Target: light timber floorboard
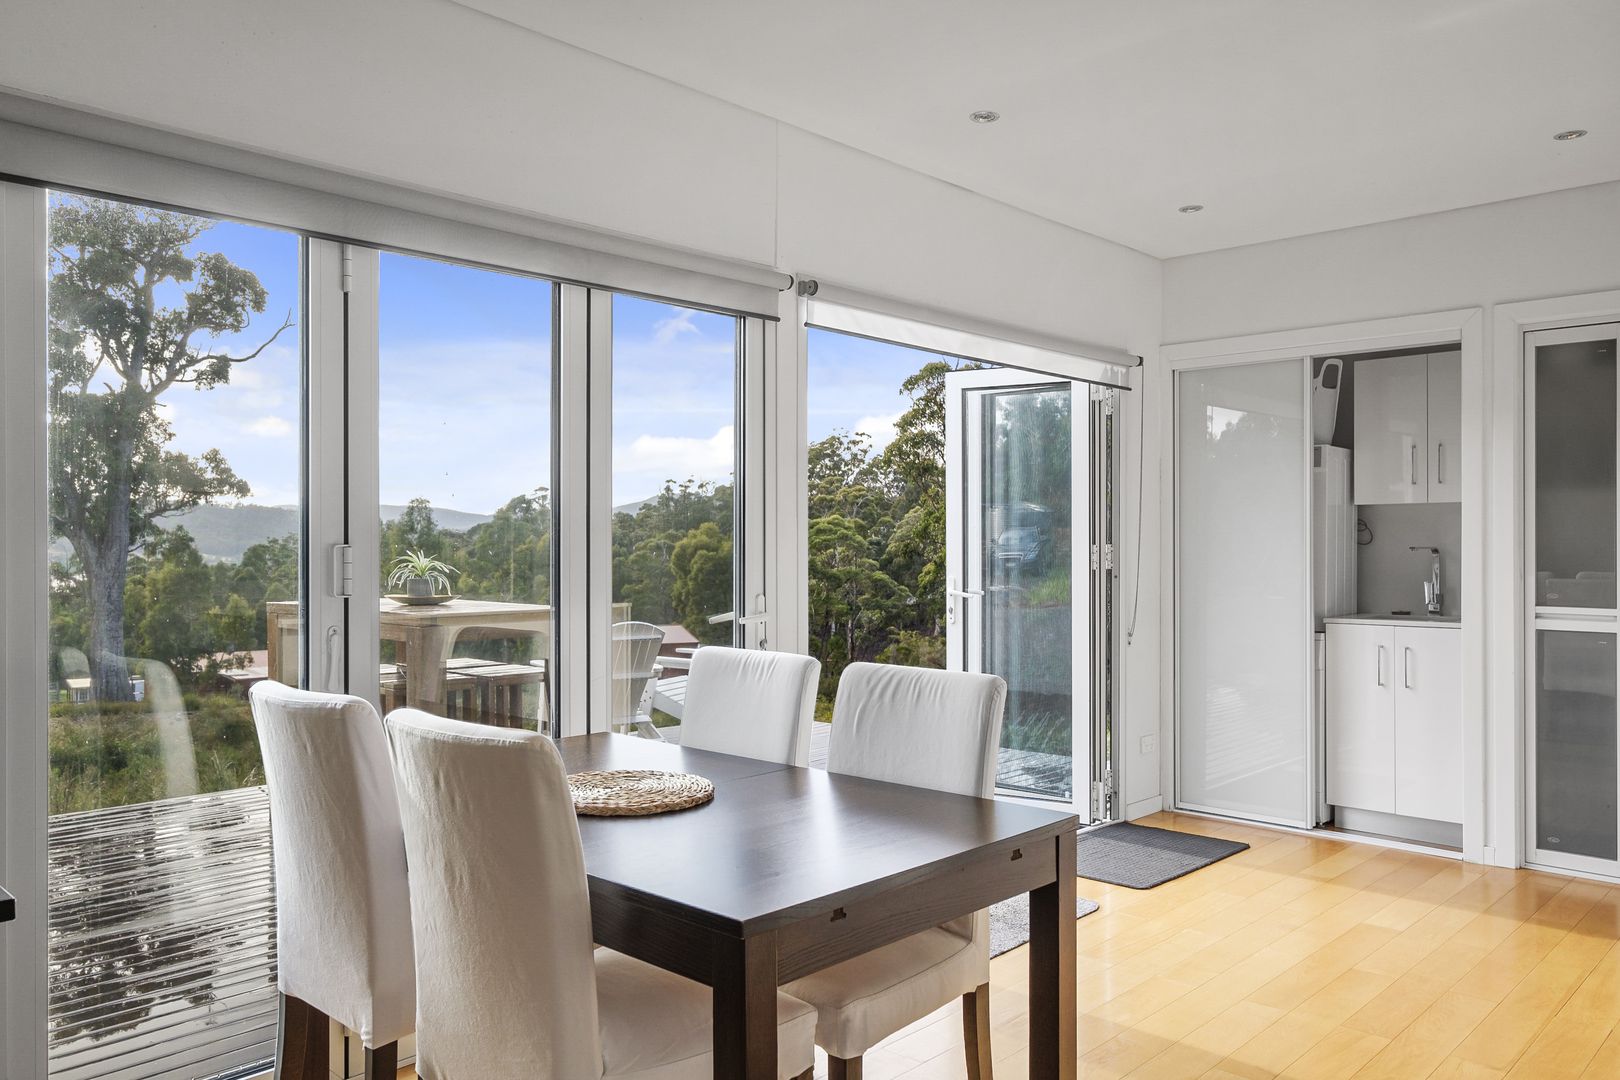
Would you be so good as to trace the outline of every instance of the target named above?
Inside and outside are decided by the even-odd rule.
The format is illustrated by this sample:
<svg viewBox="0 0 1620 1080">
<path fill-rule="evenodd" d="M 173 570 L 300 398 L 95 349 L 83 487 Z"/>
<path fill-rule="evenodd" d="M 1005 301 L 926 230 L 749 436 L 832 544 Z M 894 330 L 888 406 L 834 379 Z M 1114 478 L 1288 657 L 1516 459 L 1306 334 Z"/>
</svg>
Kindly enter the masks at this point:
<svg viewBox="0 0 1620 1080">
<path fill-rule="evenodd" d="M 1102 906 L 1077 927 L 1080 1076 L 1086 1078 L 1241 1080 L 1521 1080 L 1615 1080 L 1620 1077 L 1620 887 L 1534 872 L 1482 867 L 1427 855 L 1182 815 L 1159 814 L 1141 823 L 1246 841 L 1251 849 L 1151 891 L 1138 891 L 1081 880 L 1079 891 Z M 888 1038 L 865 1058 L 867 1080 L 961 1080 L 965 1075 L 959 1006 L 953 1005 Z M 997 1080 L 1027 1077 L 1026 952 L 1019 948 L 991 962 L 992 1049 Z M 818 1055 L 817 1078 L 825 1077 L 825 1060 Z"/>
</svg>

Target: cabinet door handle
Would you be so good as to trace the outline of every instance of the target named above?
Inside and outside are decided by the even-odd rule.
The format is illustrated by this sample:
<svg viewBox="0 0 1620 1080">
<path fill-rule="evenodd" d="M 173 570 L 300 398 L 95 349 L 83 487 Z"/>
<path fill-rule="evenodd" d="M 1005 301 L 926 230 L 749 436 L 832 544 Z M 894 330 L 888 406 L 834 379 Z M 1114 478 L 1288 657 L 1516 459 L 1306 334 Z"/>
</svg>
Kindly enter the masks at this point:
<svg viewBox="0 0 1620 1080">
<path fill-rule="evenodd" d="M 1375 671 L 1376 684 L 1380 687 L 1384 687 L 1384 657 L 1385 647 L 1380 644 L 1377 648 L 1376 654 Z"/>
<path fill-rule="evenodd" d="M 1412 688 L 1411 679 L 1411 664 L 1412 650 L 1409 645 L 1403 648 L 1403 684 L 1404 688 L 1409 690 Z"/>
<path fill-rule="evenodd" d="M 1442 485 L 1445 483 L 1444 476 L 1444 444 L 1441 442 L 1437 444 L 1437 468 L 1436 483 Z"/>
<path fill-rule="evenodd" d="M 1415 442 L 1410 446 L 1410 482 L 1412 486 L 1416 486 L 1418 482 L 1416 452 L 1417 448 Z"/>
</svg>

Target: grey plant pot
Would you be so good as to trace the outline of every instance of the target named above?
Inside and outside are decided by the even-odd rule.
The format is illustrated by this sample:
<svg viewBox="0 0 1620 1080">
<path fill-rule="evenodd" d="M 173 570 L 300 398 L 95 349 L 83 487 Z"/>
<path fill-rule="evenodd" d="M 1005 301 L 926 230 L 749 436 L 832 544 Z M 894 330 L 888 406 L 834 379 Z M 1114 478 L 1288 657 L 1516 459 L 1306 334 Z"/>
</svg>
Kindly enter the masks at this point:
<svg viewBox="0 0 1620 1080">
<path fill-rule="evenodd" d="M 425 577 L 411 577 L 404 580 L 405 594 L 411 597 L 428 597 L 433 595 L 432 581 Z"/>
</svg>

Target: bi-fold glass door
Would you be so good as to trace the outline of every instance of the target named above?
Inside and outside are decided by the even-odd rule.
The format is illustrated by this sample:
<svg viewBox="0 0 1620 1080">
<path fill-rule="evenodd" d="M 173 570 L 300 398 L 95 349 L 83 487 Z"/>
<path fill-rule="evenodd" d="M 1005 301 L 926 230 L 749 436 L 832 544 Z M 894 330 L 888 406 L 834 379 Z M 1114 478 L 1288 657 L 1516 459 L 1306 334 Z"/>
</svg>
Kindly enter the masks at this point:
<svg viewBox="0 0 1620 1080">
<path fill-rule="evenodd" d="M 1117 390 L 1008 369 L 957 370 L 946 375 L 946 613 L 948 664 L 953 669 L 996 673 L 1009 683 L 997 782 L 1003 792 L 1072 803 L 1092 820 L 1107 820 L 1119 813 L 1113 790 L 1112 695 L 1113 631 L 1113 415 Z"/>
<path fill-rule="evenodd" d="M 273 1051 L 276 1021 L 274 907 L 264 775 L 245 692 L 274 669 L 295 684 L 309 679 L 306 621 L 309 434 L 305 404 L 319 309 L 304 268 L 308 243 L 295 233 L 102 198 L 49 191 L 39 269 L 47 282 L 46 382 L 49 608 L 46 730 L 48 734 L 48 1071 L 57 1080 L 209 1076 L 266 1060 Z"/>
<path fill-rule="evenodd" d="M 376 257 L 376 368 L 357 400 L 368 412 L 375 399 L 376 504 L 351 510 L 376 528 L 374 572 L 352 602 L 377 606 L 375 673 L 351 669 L 351 678 L 362 687 L 374 678 L 382 710 L 406 706 L 457 719 L 529 730 L 552 730 L 557 616 L 553 586 L 555 315 L 557 286 L 545 279 L 386 251 Z"/>
<path fill-rule="evenodd" d="M 1175 483 L 1176 805 L 1303 827 L 1314 826 L 1314 729 L 1310 687 L 1313 633 L 1309 587 L 1309 497 L 1307 369 L 1304 359 L 1191 369 L 1176 372 L 1174 427 Z"/>
<path fill-rule="evenodd" d="M 264 778 L 246 690 L 265 678 L 493 724 L 571 734 L 611 726 L 614 685 L 647 670 L 634 702 L 650 736 L 677 738 L 684 667 L 693 649 L 715 643 L 765 646 L 768 611 L 757 554 L 762 549 L 765 322 L 515 273 L 336 243 L 274 228 L 98 197 L 3 185 L 0 264 L 8 396 L 37 386 L 47 445 L 35 464 L 49 515 L 30 588 L 46 602 L 17 638 L 43 639 L 28 688 L 5 683 L 17 701 L 39 700 L 45 775 L 7 786 L 7 827 L 36 819 L 30 789 L 49 823 L 31 843 L 47 878 L 39 904 L 25 890 L 12 942 L 44 911 L 40 966 L 7 969 L 8 1026 L 44 984 L 37 1034 L 52 1078 L 191 1078 L 251 1070 L 271 1060 L 276 1030 L 275 911 Z M 558 659 L 595 653 L 605 675 L 600 688 L 578 678 L 569 716 L 560 714 Z M 641 621 L 664 637 L 648 665 L 618 654 L 616 628 Z M 612 423 L 563 428 L 564 391 Z M 557 506 L 572 517 L 572 549 L 558 539 Z M 589 545 L 611 537 L 607 557 L 592 569 Z M 613 592 L 588 612 L 591 581 Z M 31 445 L 6 427 L 6 446 Z M 564 579 L 576 603 L 559 605 Z"/>
<path fill-rule="evenodd" d="M 1620 785 L 1620 742 L 1617 738 L 1617 535 L 1620 531 L 1620 504 L 1616 490 L 1620 383 L 1616 371 L 1618 324 L 1530 332 L 1526 337 L 1526 581 L 1528 588 L 1526 774 L 1529 861 L 1541 865 L 1613 875 L 1620 873 Z"/>
<path fill-rule="evenodd" d="M 744 402 L 744 321 L 736 316 L 622 294 L 611 296 L 610 471 L 605 481 L 611 496 L 610 606 L 607 619 L 607 726 L 610 730 L 678 743 L 688 674 L 694 652 L 704 646 L 757 644 L 768 614 L 762 588 L 746 589 L 740 559 L 748 536 L 742 413 Z"/>
</svg>

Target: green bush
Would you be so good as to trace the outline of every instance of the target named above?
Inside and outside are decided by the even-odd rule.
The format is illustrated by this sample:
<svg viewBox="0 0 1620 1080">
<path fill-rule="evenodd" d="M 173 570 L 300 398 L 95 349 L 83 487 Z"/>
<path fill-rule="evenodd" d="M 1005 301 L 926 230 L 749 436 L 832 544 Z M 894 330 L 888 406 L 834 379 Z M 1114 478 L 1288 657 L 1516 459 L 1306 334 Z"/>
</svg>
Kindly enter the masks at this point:
<svg viewBox="0 0 1620 1080">
<path fill-rule="evenodd" d="M 56 814 L 149 802 L 183 793 L 170 791 L 159 729 L 147 703 L 56 704 L 50 708 L 49 733 L 50 784 L 49 813 Z M 227 693 L 185 694 L 184 703 L 197 775 L 197 793 L 227 790 L 263 783 L 263 770 L 249 705 L 243 698 Z"/>
</svg>

